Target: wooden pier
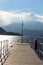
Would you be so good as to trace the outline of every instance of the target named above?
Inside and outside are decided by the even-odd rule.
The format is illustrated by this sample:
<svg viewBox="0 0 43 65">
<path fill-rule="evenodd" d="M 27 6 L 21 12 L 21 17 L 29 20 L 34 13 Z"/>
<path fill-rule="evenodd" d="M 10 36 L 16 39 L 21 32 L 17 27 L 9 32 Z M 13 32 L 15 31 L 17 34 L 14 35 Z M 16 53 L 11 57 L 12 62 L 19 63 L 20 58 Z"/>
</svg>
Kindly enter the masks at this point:
<svg viewBox="0 0 43 65">
<path fill-rule="evenodd" d="M 9 51 L 10 55 L 5 62 L 4 65 L 43 65 L 43 61 L 40 60 L 34 51 L 30 46 L 29 44 L 25 43 L 21 44 L 23 43 L 16 43 L 18 44 L 14 44 L 13 47 L 11 47 Z"/>
</svg>

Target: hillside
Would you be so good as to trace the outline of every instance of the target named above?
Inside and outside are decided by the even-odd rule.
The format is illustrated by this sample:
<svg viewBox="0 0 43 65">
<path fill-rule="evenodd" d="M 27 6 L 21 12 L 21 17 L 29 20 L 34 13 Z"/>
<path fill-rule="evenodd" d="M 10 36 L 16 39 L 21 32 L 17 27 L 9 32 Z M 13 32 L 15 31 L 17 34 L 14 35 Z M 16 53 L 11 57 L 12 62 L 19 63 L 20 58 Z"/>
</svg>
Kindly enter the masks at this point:
<svg viewBox="0 0 43 65">
<path fill-rule="evenodd" d="M 1 26 L 0 28 L 0 35 L 20 35 L 22 34 L 11 32 L 9 32 L 5 31 Z"/>
</svg>

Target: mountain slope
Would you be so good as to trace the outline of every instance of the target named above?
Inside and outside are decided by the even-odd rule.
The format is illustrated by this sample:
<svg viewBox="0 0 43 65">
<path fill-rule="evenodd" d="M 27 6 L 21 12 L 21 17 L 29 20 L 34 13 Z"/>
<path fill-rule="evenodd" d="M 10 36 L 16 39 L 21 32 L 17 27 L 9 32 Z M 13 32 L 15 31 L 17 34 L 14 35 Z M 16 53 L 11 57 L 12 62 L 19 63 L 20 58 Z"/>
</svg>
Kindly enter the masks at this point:
<svg viewBox="0 0 43 65">
<path fill-rule="evenodd" d="M 0 35 L 20 35 L 22 34 L 11 32 L 9 32 L 5 31 L 1 26 L 0 28 Z"/>
<path fill-rule="evenodd" d="M 36 36 L 40 37 L 38 36 L 43 37 L 43 24 L 38 22 L 37 24 L 35 21 L 35 24 L 32 24 L 30 21 L 29 23 L 25 23 L 23 27 L 25 27 L 23 29 L 23 33 L 24 35 L 33 36 L 38 37 Z M 21 34 L 22 33 L 22 29 L 20 24 L 16 23 L 14 23 L 10 25 L 3 28 L 7 31 L 10 32 L 12 32 L 10 31 L 15 32 Z M 17 27 L 18 27 L 18 28 L 17 29 Z"/>
<path fill-rule="evenodd" d="M 11 24 L 7 26 L 2 27 L 7 31 L 10 32 L 21 33 L 21 24 L 19 23 L 15 23 Z"/>
<path fill-rule="evenodd" d="M 25 31 L 25 29 L 38 30 L 43 30 L 43 23 L 35 22 L 27 22 L 23 24 L 23 28 Z M 3 27 L 6 31 L 14 32 L 19 33 L 21 33 L 22 29 L 22 25 L 19 23 L 14 23 L 12 24 L 11 24 L 7 26 Z"/>
<path fill-rule="evenodd" d="M 7 32 L 2 28 L 0 26 L 0 33 L 3 32 Z"/>
<path fill-rule="evenodd" d="M 24 29 L 28 29 L 35 30 L 43 30 L 43 23 L 38 22 L 34 21 L 36 22 L 31 21 L 29 22 L 24 23 Z"/>
</svg>

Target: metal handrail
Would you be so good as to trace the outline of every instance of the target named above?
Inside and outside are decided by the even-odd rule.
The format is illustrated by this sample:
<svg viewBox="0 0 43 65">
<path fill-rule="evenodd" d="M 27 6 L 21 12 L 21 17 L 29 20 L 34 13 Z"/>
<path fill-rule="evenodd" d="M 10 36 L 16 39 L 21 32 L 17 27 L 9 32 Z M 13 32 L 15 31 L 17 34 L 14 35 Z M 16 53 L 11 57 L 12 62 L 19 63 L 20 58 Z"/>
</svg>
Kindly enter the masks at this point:
<svg viewBox="0 0 43 65">
<path fill-rule="evenodd" d="M 9 55 L 8 46 L 8 40 L 3 40 L 5 41 L 0 41 L 1 46 L 0 53 L 0 59 L 1 65 L 3 65 Z M 3 60 L 4 60 L 4 61 L 3 62 Z"/>
<path fill-rule="evenodd" d="M 31 37 L 33 36 L 30 37 L 26 36 L 28 37 L 23 37 L 23 41 L 25 42 L 26 40 L 26 43 L 29 43 L 31 47 L 32 49 L 33 47 L 33 49 L 41 60 L 43 60 L 43 37 L 33 37 L 35 36 Z M 37 50 L 34 49 L 34 40 L 37 39 Z"/>
</svg>

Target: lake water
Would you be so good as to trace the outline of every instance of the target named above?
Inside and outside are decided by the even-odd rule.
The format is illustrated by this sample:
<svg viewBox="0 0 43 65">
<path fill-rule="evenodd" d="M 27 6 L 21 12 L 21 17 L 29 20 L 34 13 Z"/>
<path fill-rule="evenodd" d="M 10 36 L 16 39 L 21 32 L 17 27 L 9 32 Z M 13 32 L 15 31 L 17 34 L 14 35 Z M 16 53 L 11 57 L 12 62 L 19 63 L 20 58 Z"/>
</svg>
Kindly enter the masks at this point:
<svg viewBox="0 0 43 65">
<path fill-rule="evenodd" d="M 21 42 L 20 38 L 21 40 L 21 36 L 17 36 L 9 35 L 0 35 L 0 46 L 1 46 L 1 40 L 4 45 L 5 43 L 5 41 L 8 40 L 8 45 L 9 47 L 15 43 L 20 42 Z M 6 42 L 6 44 L 7 44 L 7 43 Z M 1 48 L 1 47 L 0 47 L 0 48 Z"/>
</svg>

